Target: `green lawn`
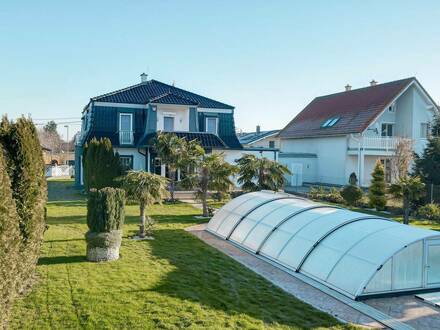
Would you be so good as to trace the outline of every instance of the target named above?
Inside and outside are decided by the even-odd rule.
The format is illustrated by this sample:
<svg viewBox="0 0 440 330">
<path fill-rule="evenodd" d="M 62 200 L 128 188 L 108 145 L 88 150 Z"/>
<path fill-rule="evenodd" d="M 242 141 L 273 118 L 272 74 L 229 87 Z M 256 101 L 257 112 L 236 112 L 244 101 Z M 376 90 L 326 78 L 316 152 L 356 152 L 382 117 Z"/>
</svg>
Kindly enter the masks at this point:
<svg viewBox="0 0 440 330">
<path fill-rule="evenodd" d="M 127 216 L 120 260 L 108 263 L 90 263 L 85 260 L 85 247 L 84 234 L 87 229 L 85 223 L 86 210 L 84 197 L 71 188 L 72 181 L 49 181 L 48 226 L 38 267 L 39 281 L 29 295 L 17 302 L 11 322 L 11 329 L 84 329 L 217 328 L 249 328 L 253 329 L 272 328 L 353 328 L 341 324 L 331 317 L 295 299 L 246 268 L 182 230 L 198 221 L 193 217 L 201 212 L 186 204 L 155 206 L 150 212 L 157 222 L 154 241 L 134 242 L 127 237 L 137 231 L 137 206 L 127 206 Z"/>
</svg>

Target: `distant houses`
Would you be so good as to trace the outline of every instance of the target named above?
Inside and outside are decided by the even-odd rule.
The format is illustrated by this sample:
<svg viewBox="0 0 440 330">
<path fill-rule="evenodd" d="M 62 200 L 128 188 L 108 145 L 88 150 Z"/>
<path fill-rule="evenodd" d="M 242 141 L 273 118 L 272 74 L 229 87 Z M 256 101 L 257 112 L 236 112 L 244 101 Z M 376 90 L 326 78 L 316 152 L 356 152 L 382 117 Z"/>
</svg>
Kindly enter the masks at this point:
<svg viewBox="0 0 440 330">
<path fill-rule="evenodd" d="M 343 92 L 316 97 L 290 122 L 279 132 L 280 144 L 279 161 L 290 168 L 293 174 L 289 179 L 289 185 L 296 186 L 305 183 L 317 183 L 335 185 L 346 184 L 351 173 L 356 173 L 360 186 L 368 186 L 370 182 L 370 175 L 377 159 L 383 163 L 387 181 L 391 181 L 391 160 L 394 155 L 399 139 L 408 139 L 413 143 L 415 152 L 420 153 L 423 149 L 430 131 L 430 125 L 434 115 L 439 110 L 431 97 L 415 77 L 379 84 L 373 80 L 368 87 L 353 89 L 348 84 Z"/>
</svg>

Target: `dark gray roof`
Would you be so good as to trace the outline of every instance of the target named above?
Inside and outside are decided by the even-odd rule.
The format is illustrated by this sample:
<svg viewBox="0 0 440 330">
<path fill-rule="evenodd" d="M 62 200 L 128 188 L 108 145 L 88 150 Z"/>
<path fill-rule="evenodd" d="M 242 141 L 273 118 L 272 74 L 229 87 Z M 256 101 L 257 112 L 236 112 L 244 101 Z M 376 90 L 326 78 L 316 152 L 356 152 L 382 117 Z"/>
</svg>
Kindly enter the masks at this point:
<svg viewBox="0 0 440 330">
<path fill-rule="evenodd" d="M 277 134 L 280 130 L 272 130 L 268 131 L 260 131 L 259 133 L 255 132 L 243 133 L 237 134 L 237 136 L 241 144 L 249 144 L 273 135 Z"/>
<path fill-rule="evenodd" d="M 145 82 L 116 91 L 92 98 L 91 101 L 137 104 L 147 104 L 151 102 L 164 103 L 168 101 L 172 104 L 197 105 L 202 108 L 231 109 L 235 108 L 232 106 L 188 91 L 154 80 L 150 80 Z"/>
</svg>

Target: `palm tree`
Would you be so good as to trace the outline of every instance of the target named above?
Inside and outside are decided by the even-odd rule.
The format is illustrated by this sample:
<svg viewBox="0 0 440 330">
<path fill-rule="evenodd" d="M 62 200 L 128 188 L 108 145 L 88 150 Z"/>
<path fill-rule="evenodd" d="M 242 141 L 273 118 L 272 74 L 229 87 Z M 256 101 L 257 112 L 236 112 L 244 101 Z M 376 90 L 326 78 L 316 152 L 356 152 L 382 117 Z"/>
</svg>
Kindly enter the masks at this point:
<svg viewBox="0 0 440 330">
<path fill-rule="evenodd" d="M 236 167 L 228 163 L 224 159 L 224 153 L 212 154 L 202 158 L 196 163 L 196 172 L 192 174 L 188 174 L 183 181 L 184 185 L 190 188 L 195 188 L 197 198 L 202 202 L 203 210 L 203 216 L 208 217 L 209 215 L 207 201 L 208 197 L 208 193 L 210 190 L 220 192 L 228 192 L 233 185 L 231 178 L 236 172 Z"/>
<path fill-rule="evenodd" d="M 127 194 L 128 198 L 139 202 L 140 208 L 140 222 L 139 237 L 143 238 L 146 234 L 151 234 L 152 221 L 146 214 L 146 208 L 157 202 L 161 203 L 162 200 L 168 197 L 168 192 L 166 188 L 169 180 L 161 176 L 144 171 L 129 171 L 123 179 L 123 187 Z M 146 229 L 146 222 L 149 228 Z"/>
<path fill-rule="evenodd" d="M 196 163 L 198 158 L 204 154 L 204 150 L 195 140 L 191 141 L 187 141 L 184 137 L 180 138 L 176 135 L 172 133 L 168 133 L 160 132 L 157 137 L 155 143 L 155 149 L 162 163 L 168 166 L 170 181 L 170 186 L 171 200 L 175 201 L 174 195 L 177 169 L 185 169 L 192 166 Z"/>
<path fill-rule="evenodd" d="M 277 162 L 264 157 L 258 158 L 254 155 L 250 154 L 246 154 L 236 161 L 239 167 L 238 178 L 238 183 L 242 185 L 243 190 L 249 191 L 264 190 L 264 189 L 277 191 L 282 188 L 285 182 L 285 175 L 290 175 L 291 173 L 287 167 Z"/>
</svg>

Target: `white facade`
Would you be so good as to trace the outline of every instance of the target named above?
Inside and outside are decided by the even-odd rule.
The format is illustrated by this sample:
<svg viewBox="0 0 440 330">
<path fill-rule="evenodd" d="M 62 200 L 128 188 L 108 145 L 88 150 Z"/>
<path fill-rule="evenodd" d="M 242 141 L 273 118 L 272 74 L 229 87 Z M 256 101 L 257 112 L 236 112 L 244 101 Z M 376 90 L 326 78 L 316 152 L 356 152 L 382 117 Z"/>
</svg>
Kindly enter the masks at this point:
<svg viewBox="0 0 440 330">
<path fill-rule="evenodd" d="M 420 154 L 423 150 L 427 141 L 426 133 L 437 109 L 430 99 L 415 80 L 408 87 L 389 104 L 385 107 L 381 114 L 360 134 L 351 134 L 347 135 L 309 138 L 282 138 L 280 142 L 280 162 L 286 165 L 291 169 L 301 170 L 299 163 L 303 165 L 301 176 L 304 182 L 342 185 L 347 184 L 349 176 L 352 172 L 356 173 L 360 185 L 365 186 L 370 185 L 371 173 L 377 160 L 389 163 L 395 153 L 395 147 L 400 139 L 410 139 L 414 147 L 414 151 Z M 301 154 L 307 154 L 307 157 L 302 157 Z"/>
<path fill-rule="evenodd" d="M 257 254 L 262 258 L 272 262 L 284 270 L 300 273 L 353 299 L 379 294 L 413 291 L 421 291 L 440 287 L 440 234 L 435 231 L 421 229 L 401 224 L 392 220 L 317 203 L 292 195 L 264 191 L 240 195 L 221 208 L 208 223 L 207 230 L 223 239 L 229 240 L 246 251 Z"/>
<path fill-rule="evenodd" d="M 141 151 L 144 154 L 142 154 L 135 148 L 126 148 L 114 147 L 114 152 L 118 152 L 120 157 L 132 157 L 132 162 L 133 170 L 146 170 L 146 157 L 145 153 L 146 151 L 144 147 Z"/>
<path fill-rule="evenodd" d="M 189 131 L 189 106 L 176 105 L 160 104 L 157 107 L 157 129 L 163 131 L 165 130 L 164 123 L 164 117 L 169 117 L 173 118 L 174 126 L 174 131 L 180 131 L 185 132 Z"/>
</svg>

